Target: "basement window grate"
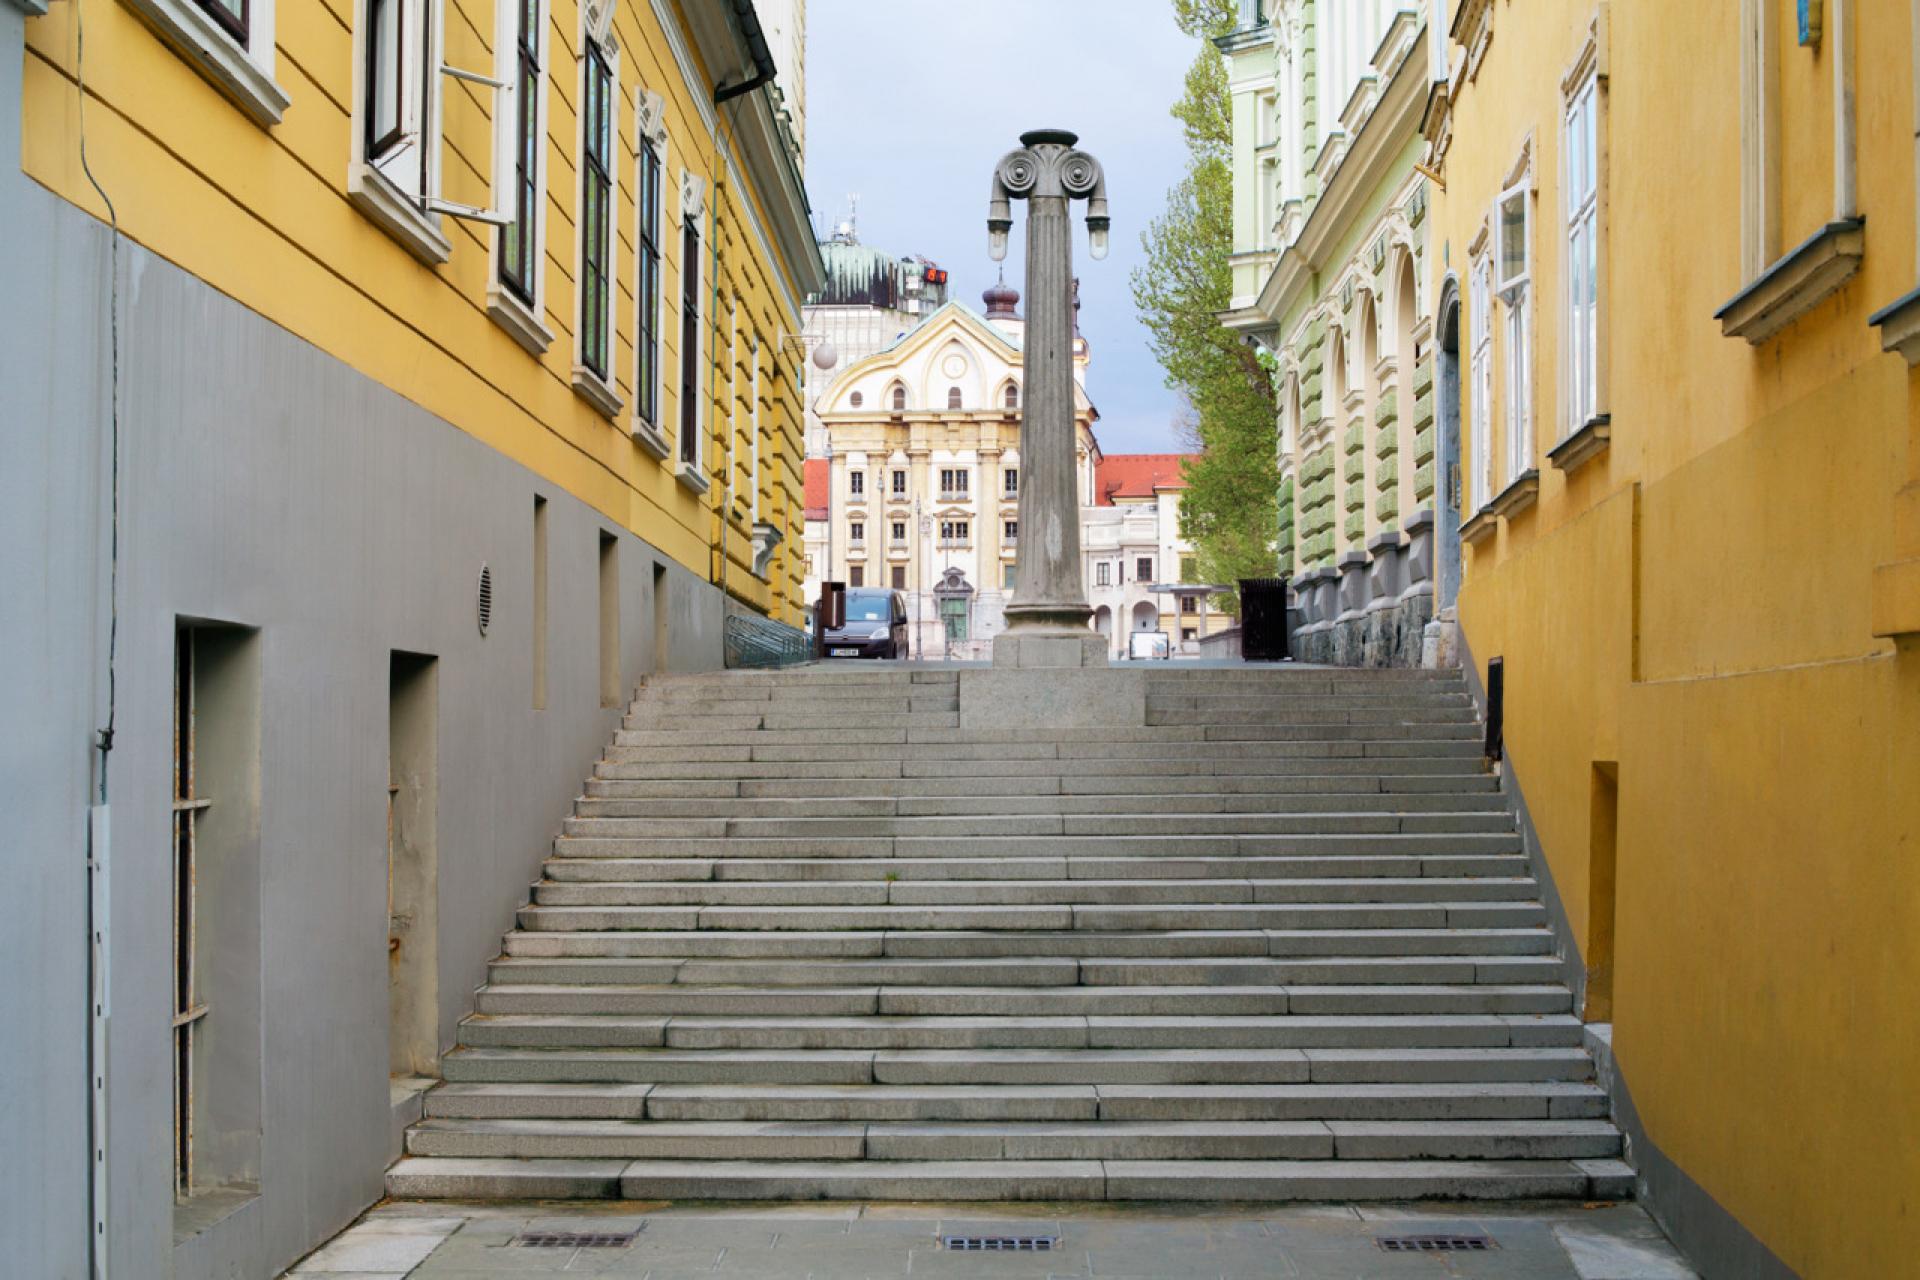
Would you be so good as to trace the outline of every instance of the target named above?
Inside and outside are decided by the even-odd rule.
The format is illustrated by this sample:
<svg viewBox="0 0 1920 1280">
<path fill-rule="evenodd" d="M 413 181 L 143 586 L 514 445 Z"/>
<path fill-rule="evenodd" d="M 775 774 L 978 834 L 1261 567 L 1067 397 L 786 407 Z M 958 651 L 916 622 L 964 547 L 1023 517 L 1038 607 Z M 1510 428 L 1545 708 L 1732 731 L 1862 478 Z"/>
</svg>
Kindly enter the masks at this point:
<svg viewBox="0 0 1920 1280">
<path fill-rule="evenodd" d="M 1416 1252 L 1425 1253 L 1487 1251 L 1498 1247 L 1491 1238 L 1484 1235 L 1422 1235 L 1418 1236 L 1392 1236 L 1375 1238 L 1380 1250 L 1391 1252 Z"/>
<path fill-rule="evenodd" d="M 943 1236 L 942 1241 L 943 1248 L 950 1251 L 975 1252 L 1011 1251 L 1016 1252 L 1048 1252 L 1059 1248 L 1060 1236 Z"/>
<path fill-rule="evenodd" d="M 624 1248 L 631 1247 L 639 1231 L 621 1233 L 601 1232 L 561 1232 L 541 1231 L 521 1233 L 509 1241 L 509 1247 L 577 1249 L 587 1248 L 602 1249 Z"/>
</svg>

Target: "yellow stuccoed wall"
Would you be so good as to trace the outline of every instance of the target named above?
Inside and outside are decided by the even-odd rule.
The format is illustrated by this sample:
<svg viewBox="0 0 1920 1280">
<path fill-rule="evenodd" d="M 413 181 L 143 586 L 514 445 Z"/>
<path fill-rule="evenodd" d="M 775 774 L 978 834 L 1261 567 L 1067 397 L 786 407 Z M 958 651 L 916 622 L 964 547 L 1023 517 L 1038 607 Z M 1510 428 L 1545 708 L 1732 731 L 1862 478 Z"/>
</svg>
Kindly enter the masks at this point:
<svg viewBox="0 0 1920 1280">
<path fill-rule="evenodd" d="M 1611 449 L 1567 477 L 1544 454 L 1566 432 L 1560 387 L 1562 261 L 1560 71 L 1571 66 L 1600 7 L 1589 0 L 1492 0 L 1494 37 L 1476 77 L 1460 88 L 1434 212 L 1433 297 L 1452 274 L 1468 307 L 1468 247 L 1527 136 L 1534 144 L 1534 365 L 1539 499 L 1467 552 L 1458 616 L 1475 661 L 1504 657 L 1508 754 L 1583 954 L 1591 964 L 1599 921 L 1590 850 L 1594 765 L 1618 762 L 1613 1013 L 1617 1059 L 1652 1141 L 1788 1265 L 1805 1276 L 1877 1278 L 1916 1274 L 1908 1237 L 1920 1222 L 1920 646 L 1873 636 L 1871 577 L 1876 566 L 1920 554 L 1912 481 L 1920 472 L 1920 383 L 1866 317 L 1916 286 L 1913 13 L 1906 0 L 1856 0 L 1860 204 L 1868 223 L 1861 274 L 1787 331 L 1759 347 L 1723 335 L 1713 313 L 1746 284 L 1741 267 L 1739 4 L 1612 3 L 1606 18 L 1610 159 L 1607 259 Z M 1798 47 L 1791 2 L 1770 4 L 1782 27 L 1782 252 L 1833 217 L 1832 46 Z M 1496 345 L 1496 458 L 1502 406 Z M 1461 404 L 1469 451 L 1471 404 Z"/>
<path fill-rule="evenodd" d="M 292 102 L 275 127 L 258 127 L 119 2 L 72 0 L 27 23 L 21 164 L 27 175 L 100 218 L 107 212 L 81 170 L 76 10 L 85 5 L 85 133 L 90 165 L 113 200 L 123 234 L 567 490 L 709 581 L 721 574 L 730 593 L 790 623 L 801 617 L 799 344 L 776 341 L 798 331 L 796 266 L 779 258 L 761 193 L 740 189 L 720 163 L 734 108 L 718 108 L 719 142 L 706 132 L 693 95 L 710 96 L 715 78 L 686 40 L 703 82 L 688 83 L 648 0 L 620 2 L 612 28 L 618 45 L 611 370 L 625 407 L 610 421 L 573 392 L 579 11 L 575 0 L 552 0 L 547 30 L 548 57 L 544 320 L 555 339 L 541 358 L 529 354 L 486 314 L 492 227 L 446 217 L 441 228 L 454 247 L 448 263 L 426 267 L 347 200 L 354 83 L 353 0 L 277 0 L 275 77 Z M 680 173 L 683 165 L 707 180 L 711 212 L 702 227 L 708 404 L 703 406 L 710 491 L 699 496 L 633 441 L 636 100 L 644 88 L 664 95 L 669 139 L 662 179 L 662 424 L 670 441 L 678 435 L 679 407 Z M 447 81 L 442 191 L 451 200 L 485 205 L 491 172 L 490 93 Z M 488 0 L 446 0 L 445 60 L 492 75 L 495 10 Z M 761 449 L 761 518 L 788 531 L 764 582 L 752 575 L 748 498 L 753 447 Z M 748 334 L 758 329 L 762 359 L 760 440 L 750 441 Z M 738 296 L 738 411 L 728 404 L 726 299 Z M 722 536 L 728 422 L 735 423 L 734 515 Z M 715 306 L 711 230 L 717 214 L 720 302 Z M 744 213 L 757 211 L 768 240 L 756 238 Z"/>
</svg>

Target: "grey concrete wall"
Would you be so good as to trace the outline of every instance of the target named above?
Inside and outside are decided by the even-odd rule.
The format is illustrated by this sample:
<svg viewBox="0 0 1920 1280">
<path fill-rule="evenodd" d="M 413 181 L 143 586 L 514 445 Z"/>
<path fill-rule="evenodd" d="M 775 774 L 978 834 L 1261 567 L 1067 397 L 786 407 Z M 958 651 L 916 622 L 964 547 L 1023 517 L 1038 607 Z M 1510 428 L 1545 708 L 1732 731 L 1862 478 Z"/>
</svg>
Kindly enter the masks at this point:
<svg viewBox="0 0 1920 1280">
<path fill-rule="evenodd" d="M 500 454 L 125 241 L 119 253 L 122 508 L 116 749 L 111 754 L 113 1009 L 109 1074 L 110 1263 L 116 1277 L 272 1276 L 379 1196 L 390 1142 L 386 861 L 389 651 L 438 656 L 438 1021 L 446 1045 L 619 712 L 599 706 L 598 535 L 610 522 Z M 105 713 L 109 237 L 105 227 L 20 177 L 16 155 L 0 156 L 0 272 L 9 296 L 0 334 L 0 659 L 0 781 L 8 814 L 9 982 L 0 986 L 0 1089 L 11 1157 L 0 1163 L 0 1231 L 12 1275 L 83 1276 L 87 1241 L 85 830 L 95 773 L 89 739 Z M 259 629 L 263 1121 L 259 1196 L 175 1247 L 171 1179 L 169 798 L 173 629 L 181 616 Z M 720 665 L 722 597 L 706 582 L 669 563 L 670 664 L 680 671 Z M 621 532 L 622 683 L 631 690 L 653 663 L 653 548 Z M 532 709 L 532 509 L 536 493 L 548 498 L 549 658 L 547 710 Z M 18 145 L 19 18 L 1 4 L 0 139 Z M 483 638 L 475 623 L 476 578 L 484 562 L 494 573 L 494 624 Z"/>
</svg>

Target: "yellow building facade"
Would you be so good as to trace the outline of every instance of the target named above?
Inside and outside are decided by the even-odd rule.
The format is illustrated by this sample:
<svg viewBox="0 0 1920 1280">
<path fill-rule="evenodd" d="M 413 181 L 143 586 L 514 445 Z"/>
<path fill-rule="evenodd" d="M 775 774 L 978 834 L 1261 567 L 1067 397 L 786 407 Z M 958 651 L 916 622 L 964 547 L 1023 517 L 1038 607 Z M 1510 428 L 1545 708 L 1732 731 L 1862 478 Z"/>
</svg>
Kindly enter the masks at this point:
<svg viewBox="0 0 1920 1280">
<path fill-rule="evenodd" d="M 669 0 L 277 0 L 130 0 L 87 6 L 83 64 L 78 5 L 57 5 L 26 25 L 21 166 L 28 176 L 99 218 L 113 216 L 121 234 L 568 491 L 750 607 L 790 623 L 800 619 L 800 303 L 821 281 L 792 130 L 773 89 L 714 100 L 761 73 L 731 7 Z M 520 296 L 508 285 L 515 234 L 532 246 Z M 82 167 L 82 135 L 99 191 Z"/>
<path fill-rule="evenodd" d="M 1920 1194 L 1920 871 L 1910 855 L 1920 837 L 1920 383 L 1899 350 L 1919 359 L 1915 198 L 1920 6 L 1905 0 L 1750 0 L 1698 6 L 1578 0 L 1447 0 L 1445 59 L 1426 118 L 1443 463 L 1454 463 L 1464 546 L 1457 621 L 1465 665 L 1483 686 L 1500 663 L 1508 776 L 1559 900 L 1589 1021 L 1611 1027 L 1617 1102 L 1651 1206 L 1708 1275 L 1886 1277 L 1913 1270 L 1902 1236 Z"/>
</svg>

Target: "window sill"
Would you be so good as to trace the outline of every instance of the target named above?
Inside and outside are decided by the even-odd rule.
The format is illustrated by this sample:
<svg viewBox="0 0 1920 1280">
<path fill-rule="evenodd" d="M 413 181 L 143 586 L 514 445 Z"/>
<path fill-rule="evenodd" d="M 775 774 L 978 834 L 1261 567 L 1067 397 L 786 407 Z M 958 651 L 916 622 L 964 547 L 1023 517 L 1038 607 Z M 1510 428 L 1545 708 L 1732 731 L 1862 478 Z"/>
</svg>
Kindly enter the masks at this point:
<svg viewBox="0 0 1920 1280">
<path fill-rule="evenodd" d="M 711 485 L 709 478 L 703 474 L 698 464 L 681 459 L 676 468 L 676 480 L 684 487 L 697 494 L 704 495 L 709 492 Z"/>
<path fill-rule="evenodd" d="M 1858 272 L 1864 252 L 1864 219 L 1830 223 L 1778 261 L 1716 312 L 1725 336 L 1738 336 L 1757 346 L 1765 342 L 1834 293 Z"/>
<path fill-rule="evenodd" d="M 571 382 L 574 393 L 610 420 L 617 419 L 624 402 L 613 385 L 586 366 L 576 363 L 573 368 Z"/>
<path fill-rule="evenodd" d="M 1879 565 L 1873 571 L 1871 613 L 1874 636 L 1886 638 L 1920 636 L 1920 558 Z"/>
<path fill-rule="evenodd" d="M 425 265 L 436 266 L 445 263 L 451 255 L 451 245 L 440 229 L 440 216 L 425 213 L 379 170 L 363 161 L 354 161 L 351 167 L 348 192 L 350 201 Z"/>
<path fill-rule="evenodd" d="M 670 444 L 664 434 L 640 417 L 635 416 L 630 423 L 630 433 L 634 441 L 655 458 L 663 461 L 669 459 L 671 452 Z"/>
<path fill-rule="evenodd" d="M 278 124 L 290 102 L 288 94 L 276 83 L 270 69 L 254 61 L 226 31 L 189 0 L 123 0 L 126 5 L 152 27 L 202 74 L 258 124 L 268 127 Z M 44 7 L 34 8 L 34 0 L 26 0 L 27 12 L 45 12 Z M 271 46 L 273 32 L 262 30 L 257 33 Z"/>
<path fill-rule="evenodd" d="M 1870 317 L 1869 323 L 1881 330 L 1883 351 L 1898 352 L 1911 366 L 1920 364 L 1920 288 L 1917 288 Z"/>
<path fill-rule="evenodd" d="M 173 1244 L 177 1246 L 212 1228 L 258 1201 L 260 1192 L 257 1183 L 236 1182 L 196 1192 L 184 1201 L 176 1201 L 173 1208 Z"/>
<path fill-rule="evenodd" d="M 1610 413 L 1597 415 L 1548 452 L 1548 457 L 1553 466 L 1569 475 L 1610 448 Z"/>
<path fill-rule="evenodd" d="M 1495 530 L 1499 519 L 1498 514 L 1490 505 L 1482 508 L 1461 526 L 1460 535 L 1463 541 L 1471 545 L 1480 543 Z"/>
<path fill-rule="evenodd" d="M 1495 514 L 1508 519 L 1533 505 L 1537 500 L 1539 485 L 1539 472 L 1535 469 L 1529 469 L 1494 497 L 1488 508 Z"/>
<path fill-rule="evenodd" d="M 542 357 L 553 341 L 553 334 L 545 327 L 536 311 L 511 292 L 494 280 L 488 287 L 488 313 L 494 321 L 532 355 Z"/>
</svg>

